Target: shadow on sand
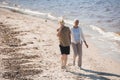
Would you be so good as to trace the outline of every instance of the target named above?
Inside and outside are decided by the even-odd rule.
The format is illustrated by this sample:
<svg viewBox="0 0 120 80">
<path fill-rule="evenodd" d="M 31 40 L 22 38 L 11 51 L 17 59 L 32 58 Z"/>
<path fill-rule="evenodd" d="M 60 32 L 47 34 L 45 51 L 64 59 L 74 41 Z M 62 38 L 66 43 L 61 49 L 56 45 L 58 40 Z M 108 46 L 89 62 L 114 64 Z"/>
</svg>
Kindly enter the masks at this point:
<svg viewBox="0 0 120 80">
<path fill-rule="evenodd" d="M 104 76 L 111 76 L 115 77 L 120 78 L 120 75 L 111 73 L 104 72 L 100 72 L 87 69 L 82 68 L 80 69 L 86 72 L 89 72 L 91 74 L 86 73 L 88 74 L 79 73 L 70 71 L 69 72 L 75 75 L 77 75 L 77 79 L 80 79 L 82 77 L 88 78 L 94 80 L 111 80 L 108 78 Z"/>
</svg>

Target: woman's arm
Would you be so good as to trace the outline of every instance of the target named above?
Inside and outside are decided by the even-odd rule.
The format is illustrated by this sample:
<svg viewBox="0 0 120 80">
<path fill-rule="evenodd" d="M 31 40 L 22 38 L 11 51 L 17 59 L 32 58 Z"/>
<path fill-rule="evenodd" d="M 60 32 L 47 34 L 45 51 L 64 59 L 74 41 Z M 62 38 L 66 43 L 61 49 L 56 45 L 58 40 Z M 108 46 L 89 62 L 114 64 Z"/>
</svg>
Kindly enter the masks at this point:
<svg viewBox="0 0 120 80">
<path fill-rule="evenodd" d="M 86 41 L 84 41 L 84 43 L 88 49 L 88 45 Z"/>
<path fill-rule="evenodd" d="M 87 48 L 88 48 L 88 45 L 84 37 L 84 35 L 82 29 L 81 30 L 81 35 L 84 43 Z"/>
</svg>

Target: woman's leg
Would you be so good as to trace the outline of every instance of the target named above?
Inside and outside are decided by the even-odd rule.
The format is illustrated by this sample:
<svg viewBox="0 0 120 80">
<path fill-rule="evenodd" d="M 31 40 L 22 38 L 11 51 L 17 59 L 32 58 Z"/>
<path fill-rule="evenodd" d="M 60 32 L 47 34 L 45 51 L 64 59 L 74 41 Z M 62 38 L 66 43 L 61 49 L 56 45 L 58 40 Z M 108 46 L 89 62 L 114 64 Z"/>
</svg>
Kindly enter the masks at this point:
<svg viewBox="0 0 120 80">
<path fill-rule="evenodd" d="M 72 43 L 73 51 L 74 52 L 73 59 L 73 65 L 75 65 L 77 54 L 77 48 L 76 44 Z"/>
<path fill-rule="evenodd" d="M 79 42 L 77 48 L 78 46 L 78 66 L 81 67 L 82 65 L 82 43 L 80 44 Z"/>
<path fill-rule="evenodd" d="M 74 55 L 73 58 L 73 65 L 75 66 L 76 59 L 77 55 Z"/>
</svg>

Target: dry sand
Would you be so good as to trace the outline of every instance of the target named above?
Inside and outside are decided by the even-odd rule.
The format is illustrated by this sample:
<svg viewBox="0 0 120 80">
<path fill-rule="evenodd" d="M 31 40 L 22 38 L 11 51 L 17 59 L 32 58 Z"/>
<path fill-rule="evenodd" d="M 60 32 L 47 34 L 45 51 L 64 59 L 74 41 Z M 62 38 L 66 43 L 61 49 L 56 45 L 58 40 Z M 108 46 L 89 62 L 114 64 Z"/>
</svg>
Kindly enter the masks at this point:
<svg viewBox="0 0 120 80">
<path fill-rule="evenodd" d="M 2 9 L 0 9 L 0 80 L 120 80 L 120 63 L 113 60 L 100 54 L 100 53 L 97 49 L 93 44 L 93 43 L 89 41 L 90 36 L 86 36 L 86 40 L 88 41 L 89 47 L 88 49 L 83 46 L 83 67 L 81 71 L 77 66 L 72 66 L 73 59 L 72 58 L 73 52 L 71 48 L 71 55 L 69 55 L 67 70 L 61 70 L 60 55 L 61 57 L 58 45 L 58 39 L 56 35 L 56 31 L 58 24 L 52 21 L 48 20 L 46 23 L 44 19 L 43 19 L 17 13 L 8 10 Z"/>
</svg>

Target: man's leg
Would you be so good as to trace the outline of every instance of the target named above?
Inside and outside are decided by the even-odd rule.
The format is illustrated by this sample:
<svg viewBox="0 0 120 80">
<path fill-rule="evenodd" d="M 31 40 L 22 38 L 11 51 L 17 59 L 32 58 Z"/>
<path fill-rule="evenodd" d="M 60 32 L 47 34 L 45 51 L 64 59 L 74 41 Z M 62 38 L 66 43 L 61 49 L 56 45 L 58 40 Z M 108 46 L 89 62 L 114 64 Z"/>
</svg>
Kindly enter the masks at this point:
<svg viewBox="0 0 120 80">
<path fill-rule="evenodd" d="M 65 69 L 67 62 L 67 55 L 66 54 L 62 54 L 61 58 L 62 64 L 61 68 L 64 69 Z"/>
<path fill-rule="evenodd" d="M 65 67 L 67 63 L 67 58 L 68 58 L 66 54 L 64 56 L 64 63 Z"/>
<path fill-rule="evenodd" d="M 61 58 L 61 65 L 64 66 L 64 55 L 62 53 Z"/>
</svg>

